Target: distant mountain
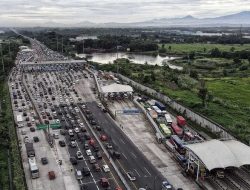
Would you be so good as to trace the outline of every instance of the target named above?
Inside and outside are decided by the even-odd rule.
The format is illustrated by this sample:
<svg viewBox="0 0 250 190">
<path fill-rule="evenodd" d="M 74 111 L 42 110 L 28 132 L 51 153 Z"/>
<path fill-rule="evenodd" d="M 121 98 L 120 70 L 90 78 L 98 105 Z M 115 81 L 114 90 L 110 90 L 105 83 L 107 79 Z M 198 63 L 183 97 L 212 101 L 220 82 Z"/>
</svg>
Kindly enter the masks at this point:
<svg viewBox="0 0 250 190">
<path fill-rule="evenodd" d="M 49 27 L 79 27 L 108 28 L 113 28 L 118 27 L 122 28 L 129 27 L 205 27 L 228 26 L 237 26 L 242 25 L 246 27 L 250 27 L 250 11 L 246 11 L 238 13 L 224 16 L 223 16 L 211 18 L 197 18 L 190 15 L 184 17 L 178 18 L 167 18 L 155 19 L 147 21 L 140 22 L 126 23 L 118 23 L 114 22 L 102 23 L 97 23 L 86 21 L 85 21 L 78 23 L 74 23 L 69 25 L 51 22 L 45 23 L 40 26 Z"/>
</svg>

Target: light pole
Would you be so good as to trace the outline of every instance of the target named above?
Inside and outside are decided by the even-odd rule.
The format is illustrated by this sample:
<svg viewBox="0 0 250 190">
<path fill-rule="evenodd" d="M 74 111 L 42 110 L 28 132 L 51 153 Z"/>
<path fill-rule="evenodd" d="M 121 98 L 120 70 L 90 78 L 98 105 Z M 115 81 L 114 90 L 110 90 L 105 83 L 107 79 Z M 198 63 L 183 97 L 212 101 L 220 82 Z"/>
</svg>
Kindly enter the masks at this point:
<svg viewBox="0 0 250 190">
<path fill-rule="evenodd" d="M 2 47 L 2 43 L 0 43 L 1 47 L 1 60 L 2 64 L 3 74 L 5 73 L 5 68 L 3 58 L 3 54 Z"/>
</svg>

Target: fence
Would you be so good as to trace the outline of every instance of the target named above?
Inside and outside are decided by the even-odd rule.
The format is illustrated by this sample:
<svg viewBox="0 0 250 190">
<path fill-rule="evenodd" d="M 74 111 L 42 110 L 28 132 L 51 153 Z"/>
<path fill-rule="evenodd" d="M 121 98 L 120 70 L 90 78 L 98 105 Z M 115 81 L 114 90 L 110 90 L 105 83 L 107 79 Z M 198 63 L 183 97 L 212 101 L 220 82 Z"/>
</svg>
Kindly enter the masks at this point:
<svg viewBox="0 0 250 190">
<path fill-rule="evenodd" d="M 195 123 L 204 128 L 205 128 L 214 133 L 219 134 L 220 138 L 227 139 L 234 139 L 234 137 L 230 134 L 227 131 L 224 127 L 206 117 L 205 116 L 195 112 L 188 108 L 175 101 L 167 96 L 157 92 L 154 90 L 150 88 L 136 82 L 120 74 L 116 74 L 117 77 L 124 81 L 128 83 L 136 89 L 146 94 L 151 96 L 172 108 L 174 110 L 181 114 Z"/>
</svg>

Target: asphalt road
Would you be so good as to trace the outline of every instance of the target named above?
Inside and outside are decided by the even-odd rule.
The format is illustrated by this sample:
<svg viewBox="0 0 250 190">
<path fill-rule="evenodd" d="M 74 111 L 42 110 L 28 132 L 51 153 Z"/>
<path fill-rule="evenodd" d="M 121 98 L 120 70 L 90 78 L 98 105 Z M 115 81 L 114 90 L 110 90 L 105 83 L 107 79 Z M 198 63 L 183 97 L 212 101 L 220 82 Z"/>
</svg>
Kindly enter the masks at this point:
<svg viewBox="0 0 250 190">
<path fill-rule="evenodd" d="M 120 168 L 123 174 L 126 175 L 126 172 L 132 171 L 137 178 L 135 182 L 130 182 L 131 187 L 135 189 L 143 188 L 147 187 L 149 189 L 156 190 L 160 190 L 162 181 L 164 181 L 164 178 L 153 166 L 121 130 L 111 118 L 106 114 L 98 107 L 96 102 L 87 102 L 87 108 L 92 112 L 94 117 L 97 121 L 98 125 L 100 125 L 104 132 L 108 137 L 109 141 L 111 141 L 114 149 L 121 153 L 121 159 L 114 160 Z"/>
<path fill-rule="evenodd" d="M 91 172 L 91 176 L 84 176 L 82 180 L 79 180 L 79 184 L 87 186 L 89 190 L 98 190 L 103 189 L 100 184 L 100 178 L 104 177 L 108 179 L 110 184 L 110 189 L 114 189 L 119 186 L 123 187 L 120 183 L 120 185 L 116 184 L 119 183 L 119 179 L 117 179 L 117 177 L 112 167 L 108 161 L 108 160 L 103 153 L 103 159 L 99 160 L 96 158 L 97 162 L 101 168 L 104 164 L 108 164 L 111 171 L 111 172 L 106 173 L 103 171 L 98 172 L 94 171 L 93 166 L 93 164 L 90 164 L 88 156 L 86 154 L 84 147 L 84 142 L 88 142 L 89 141 L 83 138 L 81 141 L 77 136 L 75 133 L 74 136 L 76 140 L 77 147 L 73 148 L 71 146 L 67 146 L 68 150 L 69 153 L 71 157 L 76 157 L 76 152 L 80 150 L 85 158 L 82 160 L 78 160 L 78 164 L 74 166 L 74 169 L 82 170 L 84 166 L 85 167 L 89 168 Z M 58 116 L 61 121 L 62 128 L 66 129 L 65 128 L 66 124 L 67 125 L 71 128 L 72 126 L 69 119 L 64 119 L 66 120 L 62 122 L 62 116 L 66 117 L 66 115 L 63 109 L 59 107 L 56 111 L 60 111 L 64 114 Z M 70 143 L 70 137 L 66 133 L 65 137 L 66 141 L 66 145 Z M 67 104 L 66 108 L 68 109 L 66 109 L 68 113 L 70 112 L 69 107 Z M 95 153 L 92 147 L 90 146 L 93 155 L 95 155 Z M 88 133 L 90 134 L 89 130 Z M 90 137 L 93 138 L 93 136 Z"/>
</svg>

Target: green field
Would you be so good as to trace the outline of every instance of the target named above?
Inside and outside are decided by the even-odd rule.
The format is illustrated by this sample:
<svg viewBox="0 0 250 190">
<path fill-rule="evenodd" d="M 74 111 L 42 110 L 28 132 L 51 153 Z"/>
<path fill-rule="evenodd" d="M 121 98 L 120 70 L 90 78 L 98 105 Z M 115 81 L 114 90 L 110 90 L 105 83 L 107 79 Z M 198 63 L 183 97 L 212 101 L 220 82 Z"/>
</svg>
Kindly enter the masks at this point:
<svg viewBox="0 0 250 190">
<path fill-rule="evenodd" d="M 206 44 L 201 43 L 185 44 L 175 44 L 169 43 L 171 44 L 165 44 L 164 48 L 167 50 L 167 53 L 179 54 L 183 54 L 192 52 L 207 53 L 212 50 L 212 49 L 217 48 L 222 51 L 226 51 L 230 52 L 233 46 L 234 50 L 234 51 L 249 50 L 250 50 L 250 44 L 241 45 L 239 44 L 226 45 L 220 44 Z M 160 49 L 162 45 L 163 44 L 159 44 Z M 171 49 L 169 47 L 170 45 Z"/>
</svg>

